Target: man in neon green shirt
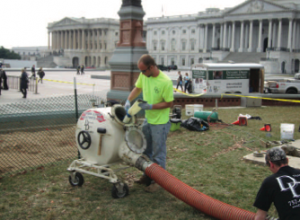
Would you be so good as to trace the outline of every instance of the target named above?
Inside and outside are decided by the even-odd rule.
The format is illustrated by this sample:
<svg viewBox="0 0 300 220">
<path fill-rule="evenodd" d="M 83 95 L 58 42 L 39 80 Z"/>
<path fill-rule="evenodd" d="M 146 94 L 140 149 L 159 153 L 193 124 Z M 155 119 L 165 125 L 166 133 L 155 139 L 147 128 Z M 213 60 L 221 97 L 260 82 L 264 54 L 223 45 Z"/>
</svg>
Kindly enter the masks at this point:
<svg viewBox="0 0 300 220">
<path fill-rule="evenodd" d="M 139 106 L 145 110 L 145 120 L 142 127 L 142 130 L 145 136 L 147 143 L 147 147 L 144 153 L 147 156 L 154 162 L 158 164 L 165 169 L 166 167 L 166 142 L 168 133 L 171 125 L 169 119 L 170 107 L 172 107 L 174 98 L 173 95 L 173 83 L 169 77 L 158 69 L 154 59 L 149 55 L 145 54 L 138 60 L 138 67 L 141 72 L 133 90 L 130 94 L 125 104 L 125 108 L 127 112 L 130 107 L 130 102 L 137 98 L 142 91 L 143 93 L 143 98 L 146 103 L 140 103 Z M 144 174 L 137 183 L 143 184 L 147 185 L 146 191 L 151 192 L 155 192 L 160 188 L 158 184 L 154 182 L 150 182 L 148 177 Z"/>
</svg>

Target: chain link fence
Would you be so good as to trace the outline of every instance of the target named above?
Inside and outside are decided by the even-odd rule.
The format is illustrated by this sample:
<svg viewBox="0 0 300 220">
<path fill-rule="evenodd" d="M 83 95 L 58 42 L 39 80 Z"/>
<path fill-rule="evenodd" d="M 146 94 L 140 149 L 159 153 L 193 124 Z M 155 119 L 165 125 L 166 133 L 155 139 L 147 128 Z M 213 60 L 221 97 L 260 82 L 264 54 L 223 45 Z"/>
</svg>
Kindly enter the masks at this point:
<svg viewBox="0 0 300 220">
<path fill-rule="evenodd" d="M 0 105 L 0 178 L 18 172 L 22 172 L 57 163 L 67 160 L 73 160 L 78 156 L 75 137 L 75 129 L 78 116 L 87 109 L 92 107 L 91 100 L 95 100 L 97 104 L 104 103 L 104 97 L 91 94 L 83 94 L 76 96 L 74 95 L 39 99 L 9 104 Z"/>
</svg>

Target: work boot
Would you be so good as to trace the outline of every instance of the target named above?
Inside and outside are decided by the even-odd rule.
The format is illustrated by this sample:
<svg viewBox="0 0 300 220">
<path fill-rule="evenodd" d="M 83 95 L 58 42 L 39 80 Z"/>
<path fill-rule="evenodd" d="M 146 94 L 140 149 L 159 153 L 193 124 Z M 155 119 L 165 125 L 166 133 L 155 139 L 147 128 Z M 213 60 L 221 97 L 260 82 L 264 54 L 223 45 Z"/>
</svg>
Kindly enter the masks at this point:
<svg viewBox="0 0 300 220">
<path fill-rule="evenodd" d="M 144 191 L 151 193 L 153 193 L 157 191 L 161 188 L 157 183 L 154 182 L 152 183 L 144 189 L 146 190 Z"/>
<path fill-rule="evenodd" d="M 151 180 L 147 175 L 143 175 L 139 180 L 134 180 L 134 182 L 138 184 L 142 184 L 148 186 L 151 184 Z"/>
</svg>

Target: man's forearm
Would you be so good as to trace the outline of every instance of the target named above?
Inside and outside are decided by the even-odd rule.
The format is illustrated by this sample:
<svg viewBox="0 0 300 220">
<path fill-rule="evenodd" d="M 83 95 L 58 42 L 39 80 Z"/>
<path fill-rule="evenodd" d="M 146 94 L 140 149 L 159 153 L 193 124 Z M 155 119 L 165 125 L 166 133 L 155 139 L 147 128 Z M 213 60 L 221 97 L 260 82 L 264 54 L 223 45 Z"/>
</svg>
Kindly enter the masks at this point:
<svg viewBox="0 0 300 220">
<path fill-rule="evenodd" d="M 131 102 L 132 101 L 139 96 L 142 91 L 142 89 L 135 87 L 131 92 L 128 97 L 128 100 Z"/>
<path fill-rule="evenodd" d="M 152 109 L 158 109 L 171 108 L 173 104 L 173 100 L 172 102 L 163 102 L 155 104 L 152 105 Z"/>
</svg>

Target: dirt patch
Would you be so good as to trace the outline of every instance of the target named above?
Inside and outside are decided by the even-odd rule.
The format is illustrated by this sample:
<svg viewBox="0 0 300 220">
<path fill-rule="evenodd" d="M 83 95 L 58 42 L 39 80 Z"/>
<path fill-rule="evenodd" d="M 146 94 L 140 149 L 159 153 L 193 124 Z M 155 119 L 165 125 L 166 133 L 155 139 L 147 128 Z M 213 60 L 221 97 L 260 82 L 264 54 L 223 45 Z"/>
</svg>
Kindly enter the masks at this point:
<svg viewBox="0 0 300 220">
<path fill-rule="evenodd" d="M 13 172 L 21 169 L 25 169 L 31 167 L 35 167 L 67 159 L 71 159 L 77 157 L 77 150 L 75 138 L 75 126 L 74 126 L 51 129 L 46 128 L 39 131 L 32 132 L 21 131 L 4 134 L 0 134 L 0 176 L 8 172 Z"/>
</svg>

